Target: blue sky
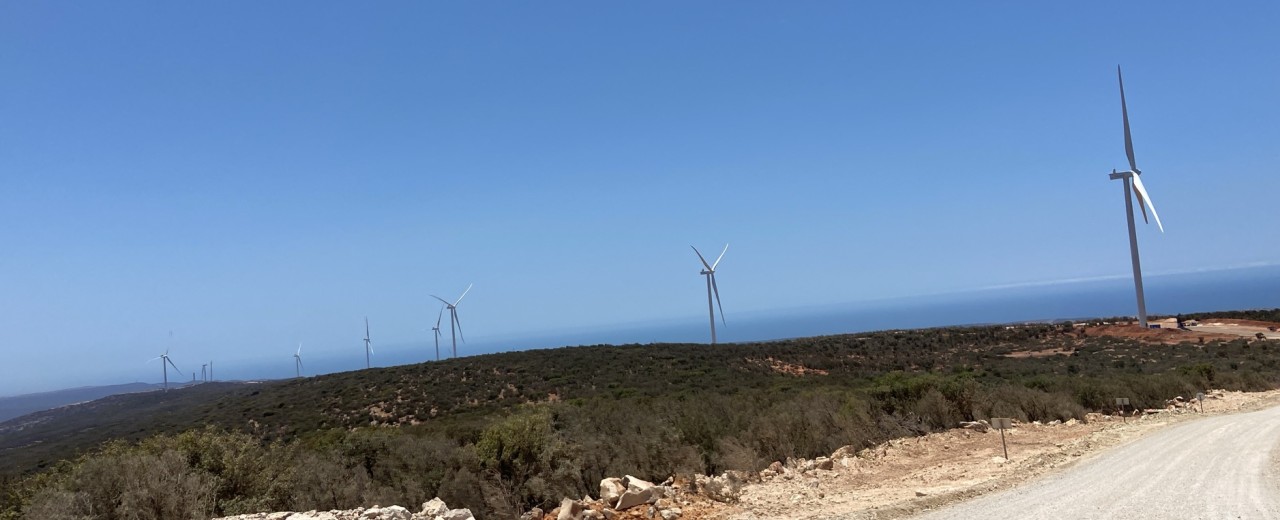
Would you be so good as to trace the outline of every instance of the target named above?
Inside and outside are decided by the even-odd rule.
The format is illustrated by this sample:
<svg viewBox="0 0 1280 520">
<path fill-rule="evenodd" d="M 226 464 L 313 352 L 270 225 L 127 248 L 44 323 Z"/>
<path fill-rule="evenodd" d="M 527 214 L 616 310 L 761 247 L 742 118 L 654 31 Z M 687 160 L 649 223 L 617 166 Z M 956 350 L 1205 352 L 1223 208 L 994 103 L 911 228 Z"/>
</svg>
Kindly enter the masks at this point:
<svg viewBox="0 0 1280 520">
<path fill-rule="evenodd" d="M 9 2 L 0 4 L 0 340 L 0 393 L 160 377 L 145 361 L 171 344 L 180 367 L 198 370 L 199 359 L 223 359 L 225 365 L 279 357 L 286 372 L 298 340 L 314 355 L 359 349 L 364 316 L 369 315 L 376 343 L 389 347 L 426 342 L 438 308 L 428 294 L 452 297 L 476 283 L 459 312 L 472 341 L 705 317 L 705 289 L 690 244 L 710 252 L 732 243 L 718 274 L 727 315 L 1009 285 L 1128 274 L 1121 187 L 1106 174 L 1125 165 L 1115 67 L 1123 64 L 1138 163 L 1167 229 L 1139 228 L 1145 270 L 1154 274 L 1275 262 L 1280 124 L 1280 7 L 1273 3 L 1090 2 L 1051 5 L 811 2 L 390 2 L 361 5 L 323 2 L 99 3 Z"/>
</svg>

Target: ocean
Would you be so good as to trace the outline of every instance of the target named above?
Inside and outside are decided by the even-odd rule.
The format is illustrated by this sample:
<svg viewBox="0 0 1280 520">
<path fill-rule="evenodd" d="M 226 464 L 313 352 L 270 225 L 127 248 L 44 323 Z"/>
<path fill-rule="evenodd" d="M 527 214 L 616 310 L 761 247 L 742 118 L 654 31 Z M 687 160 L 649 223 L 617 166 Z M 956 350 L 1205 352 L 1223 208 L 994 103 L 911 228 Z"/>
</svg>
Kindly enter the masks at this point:
<svg viewBox="0 0 1280 520">
<path fill-rule="evenodd" d="M 1136 303 L 1131 276 L 1118 276 L 1102 279 L 1026 285 L 903 298 L 761 312 L 728 313 L 726 325 L 716 324 L 720 343 L 747 342 L 882 330 L 1094 318 L 1136 315 Z M 1208 311 L 1280 307 L 1280 265 L 1223 270 L 1144 276 L 1148 313 L 1155 316 Z M 706 314 L 679 321 L 623 325 L 598 329 L 523 335 L 460 343 L 459 348 L 466 355 L 528 349 L 597 344 L 704 343 L 710 341 Z M 389 345 L 379 348 L 375 363 L 378 367 L 417 363 L 434 357 L 434 345 Z M 315 374 L 363 368 L 363 355 L 339 359 L 308 360 L 308 373 Z M 263 377 L 287 377 L 282 368 L 292 368 L 291 363 L 252 370 Z M 448 333 L 440 346 L 447 356 Z"/>
</svg>

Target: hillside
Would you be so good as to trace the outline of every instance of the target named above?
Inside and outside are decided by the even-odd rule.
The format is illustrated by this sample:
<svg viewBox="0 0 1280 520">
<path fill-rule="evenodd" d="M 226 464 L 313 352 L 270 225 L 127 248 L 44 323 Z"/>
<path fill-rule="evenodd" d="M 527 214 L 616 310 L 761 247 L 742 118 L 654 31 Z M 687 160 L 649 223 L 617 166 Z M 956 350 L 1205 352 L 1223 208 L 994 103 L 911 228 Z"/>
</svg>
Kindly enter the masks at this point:
<svg viewBox="0 0 1280 520">
<path fill-rule="evenodd" d="M 161 389 L 160 385 L 144 383 L 129 383 L 127 384 L 84 387 L 4 397 L 0 397 L 0 422 L 36 412 L 73 404 L 91 401 L 112 395 L 150 391 Z"/>
<path fill-rule="evenodd" d="M 1130 326 L 1068 323 L 891 331 L 746 344 L 590 346 L 506 353 L 257 384 L 206 384 L 173 391 L 119 396 L 0 423 L 0 452 L 11 475 L 49 469 L 37 478 L 16 480 L 7 507 L 13 512 L 46 488 L 93 495 L 100 467 L 136 467 L 140 475 L 154 473 L 157 463 L 209 489 L 192 506 L 213 515 L 270 510 L 340 509 L 375 503 L 419 503 L 435 495 L 490 519 L 592 491 L 602 477 L 629 474 L 660 480 L 668 475 L 752 468 L 789 457 L 812 457 L 848 445 L 862 446 L 953 427 L 960 421 L 1006 415 L 1027 421 L 1083 419 L 1088 411 L 1110 411 L 1115 396 L 1128 396 L 1136 407 L 1157 407 L 1173 395 L 1192 395 L 1202 389 L 1260 390 L 1280 383 L 1280 346 L 1273 342 L 1170 330 L 1151 332 Z M 119 439 L 143 441 L 135 447 L 114 443 L 99 455 L 88 454 L 73 464 L 52 464 Z"/>
</svg>

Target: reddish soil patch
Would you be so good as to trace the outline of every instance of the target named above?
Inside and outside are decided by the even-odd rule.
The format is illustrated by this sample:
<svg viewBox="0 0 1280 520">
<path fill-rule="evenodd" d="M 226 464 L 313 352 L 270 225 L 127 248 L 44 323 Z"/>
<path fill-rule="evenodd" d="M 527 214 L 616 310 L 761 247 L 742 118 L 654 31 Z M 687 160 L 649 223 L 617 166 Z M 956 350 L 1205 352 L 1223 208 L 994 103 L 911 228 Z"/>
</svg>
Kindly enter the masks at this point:
<svg viewBox="0 0 1280 520">
<path fill-rule="evenodd" d="M 1110 325 L 1081 327 L 1077 330 L 1088 337 L 1101 337 L 1105 336 L 1136 340 L 1149 343 L 1170 345 L 1190 341 L 1234 340 L 1239 336 L 1235 335 L 1209 332 L 1181 330 L 1171 328 L 1145 329 L 1136 324 L 1114 324 Z"/>
<path fill-rule="evenodd" d="M 828 375 L 829 371 L 806 367 L 802 365 L 784 362 L 771 357 L 763 359 L 746 358 L 747 362 L 753 364 L 766 367 L 775 372 L 796 376 L 817 375 Z"/>
</svg>

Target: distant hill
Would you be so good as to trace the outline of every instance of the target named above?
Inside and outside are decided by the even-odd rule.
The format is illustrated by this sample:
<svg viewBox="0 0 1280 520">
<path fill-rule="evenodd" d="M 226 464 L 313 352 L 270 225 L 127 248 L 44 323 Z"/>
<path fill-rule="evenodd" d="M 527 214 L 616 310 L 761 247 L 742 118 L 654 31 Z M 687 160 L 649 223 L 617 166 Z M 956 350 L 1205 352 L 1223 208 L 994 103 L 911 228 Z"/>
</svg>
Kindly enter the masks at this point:
<svg viewBox="0 0 1280 520">
<path fill-rule="evenodd" d="M 9 397 L 0 397 L 0 422 L 25 415 L 58 407 L 95 400 L 112 395 L 151 391 L 160 389 L 162 385 L 142 383 L 129 383 L 117 385 L 81 387 L 47 392 L 27 394 Z"/>
</svg>

